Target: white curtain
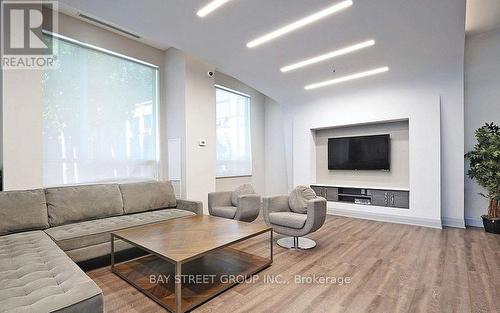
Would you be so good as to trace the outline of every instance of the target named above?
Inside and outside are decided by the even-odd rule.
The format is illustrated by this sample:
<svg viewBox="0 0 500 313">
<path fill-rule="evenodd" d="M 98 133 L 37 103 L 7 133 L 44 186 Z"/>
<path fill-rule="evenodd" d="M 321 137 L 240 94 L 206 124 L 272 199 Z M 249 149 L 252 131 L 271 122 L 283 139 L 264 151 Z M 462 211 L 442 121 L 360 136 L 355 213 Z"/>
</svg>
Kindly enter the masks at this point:
<svg viewBox="0 0 500 313">
<path fill-rule="evenodd" d="M 157 107 L 157 68 L 61 39 L 55 39 L 59 49 L 57 68 L 45 70 L 43 74 L 43 163 L 44 185 L 49 186 L 97 182 L 114 182 L 119 181 L 152 179 L 156 178 L 158 170 L 156 149 Z"/>
<path fill-rule="evenodd" d="M 216 87 L 216 129 L 217 143 L 216 147 L 217 157 L 217 177 L 223 177 L 246 176 L 252 175 L 252 163 L 250 117 L 250 98 L 246 96 Z"/>
</svg>

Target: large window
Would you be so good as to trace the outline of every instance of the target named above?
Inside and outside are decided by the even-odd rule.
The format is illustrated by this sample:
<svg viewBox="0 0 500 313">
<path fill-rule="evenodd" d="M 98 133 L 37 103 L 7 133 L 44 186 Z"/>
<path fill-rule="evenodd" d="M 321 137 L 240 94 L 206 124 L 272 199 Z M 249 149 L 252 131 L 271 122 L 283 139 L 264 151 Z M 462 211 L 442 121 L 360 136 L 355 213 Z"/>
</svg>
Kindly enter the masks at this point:
<svg viewBox="0 0 500 313">
<path fill-rule="evenodd" d="M 216 90 L 216 136 L 217 142 L 216 146 L 217 162 L 217 177 L 224 177 L 247 176 L 252 175 L 251 141 L 250 130 L 250 97 L 218 87 Z"/>
<path fill-rule="evenodd" d="M 157 85 L 158 69 L 148 64 L 63 38 L 54 38 L 59 50 L 57 67 L 45 70 L 43 74 L 43 174 L 45 186 L 99 182 L 152 179 L 156 178 L 158 170 L 157 159 Z"/>
</svg>

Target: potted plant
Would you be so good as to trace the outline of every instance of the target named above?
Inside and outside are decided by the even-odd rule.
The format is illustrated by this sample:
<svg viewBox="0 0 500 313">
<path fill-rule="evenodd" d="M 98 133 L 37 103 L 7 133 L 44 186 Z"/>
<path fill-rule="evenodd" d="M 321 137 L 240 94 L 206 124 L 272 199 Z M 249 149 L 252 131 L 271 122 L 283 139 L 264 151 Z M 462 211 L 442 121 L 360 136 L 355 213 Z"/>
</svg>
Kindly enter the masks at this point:
<svg viewBox="0 0 500 313">
<path fill-rule="evenodd" d="M 489 204 L 488 213 L 482 216 L 485 231 L 496 234 L 500 234 L 500 127 L 493 123 L 487 124 L 476 130 L 475 135 L 477 139 L 477 143 L 472 151 L 468 152 L 465 156 L 470 162 L 470 167 L 467 174 L 470 178 L 475 180 L 485 189 L 487 193 L 481 195 L 489 199 Z"/>
</svg>

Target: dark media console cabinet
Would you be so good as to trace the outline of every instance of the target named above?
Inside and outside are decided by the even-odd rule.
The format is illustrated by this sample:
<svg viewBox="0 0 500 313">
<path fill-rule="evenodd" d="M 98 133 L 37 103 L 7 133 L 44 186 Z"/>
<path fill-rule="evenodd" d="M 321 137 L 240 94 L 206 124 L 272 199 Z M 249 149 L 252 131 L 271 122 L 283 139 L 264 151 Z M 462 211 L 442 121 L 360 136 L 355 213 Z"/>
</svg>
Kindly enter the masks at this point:
<svg viewBox="0 0 500 313">
<path fill-rule="evenodd" d="M 318 196 L 325 197 L 327 201 L 336 202 L 351 203 L 356 204 L 398 208 L 409 209 L 409 190 L 392 190 L 386 189 L 364 188 L 340 187 L 316 184 L 311 186 Z"/>
</svg>

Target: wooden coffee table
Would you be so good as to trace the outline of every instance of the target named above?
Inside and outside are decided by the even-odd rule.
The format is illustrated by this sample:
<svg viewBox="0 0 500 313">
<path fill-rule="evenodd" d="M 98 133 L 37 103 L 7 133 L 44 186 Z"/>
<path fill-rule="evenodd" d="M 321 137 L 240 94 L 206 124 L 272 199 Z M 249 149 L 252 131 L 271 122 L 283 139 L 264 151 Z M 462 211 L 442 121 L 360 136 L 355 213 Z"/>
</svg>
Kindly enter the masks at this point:
<svg viewBox="0 0 500 313">
<path fill-rule="evenodd" d="M 191 216 L 178 218 L 162 222 L 127 229 L 111 233 L 111 268 L 113 272 L 165 308 L 173 312 L 185 312 L 205 302 L 252 275 L 271 265 L 273 260 L 272 242 L 273 238 L 271 228 L 261 223 L 245 223 L 232 220 L 208 216 Z M 267 233 L 269 233 L 269 256 L 259 256 L 236 249 L 230 245 Z M 115 238 L 120 239 L 147 252 L 148 255 L 117 264 L 114 263 L 114 246 Z"/>
</svg>

